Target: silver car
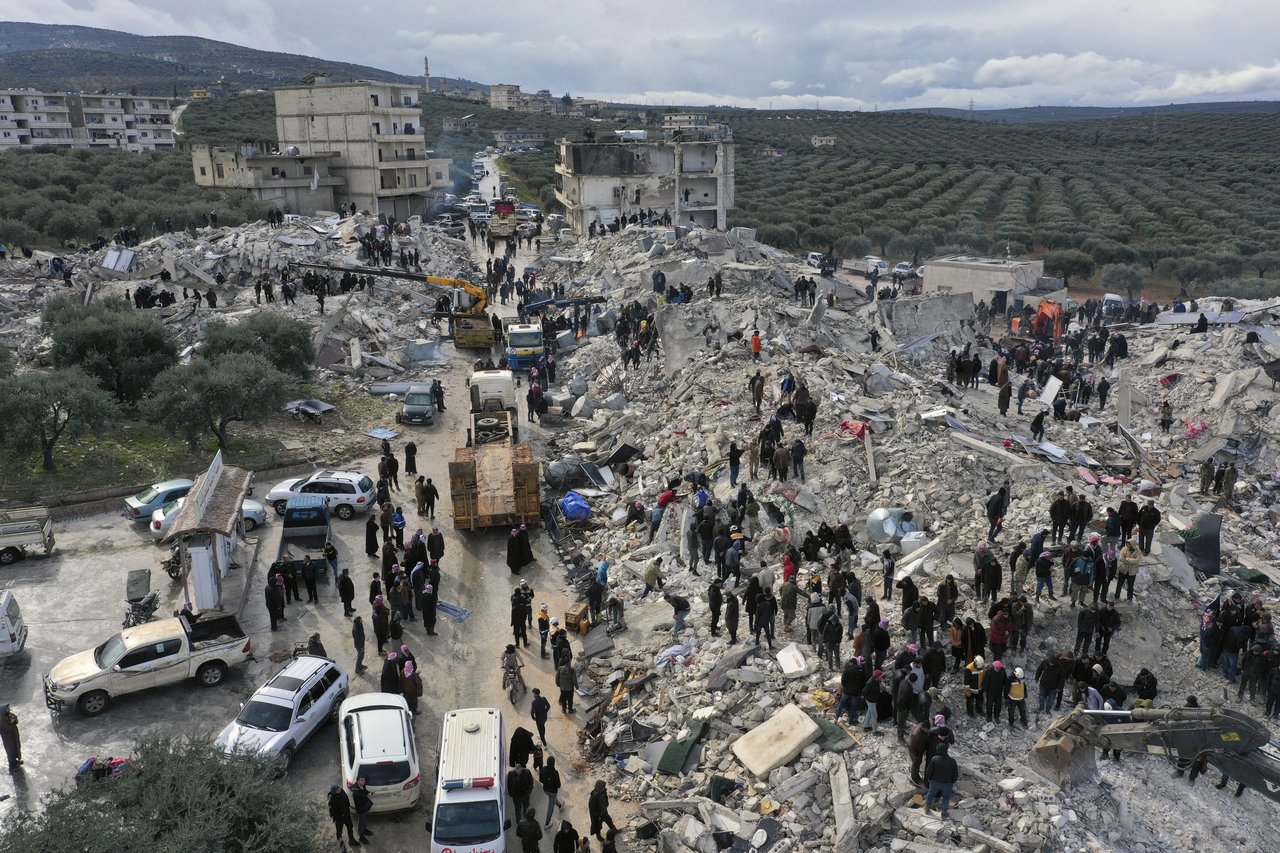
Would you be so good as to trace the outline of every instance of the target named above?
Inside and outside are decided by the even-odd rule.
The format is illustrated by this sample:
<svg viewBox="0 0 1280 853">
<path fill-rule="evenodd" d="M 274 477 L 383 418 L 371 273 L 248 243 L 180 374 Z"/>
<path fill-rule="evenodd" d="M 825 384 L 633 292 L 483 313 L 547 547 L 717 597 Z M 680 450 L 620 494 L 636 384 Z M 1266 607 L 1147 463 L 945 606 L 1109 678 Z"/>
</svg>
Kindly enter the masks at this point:
<svg viewBox="0 0 1280 853">
<path fill-rule="evenodd" d="M 161 541 L 166 538 L 186 498 L 179 498 L 152 512 L 149 530 L 154 540 Z M 266 523 L 268 516 L 265 505 L 255 500 L 245 499 L 242 503 L 242 517 L 243 529 L 247 533 Z"/>
</svg>

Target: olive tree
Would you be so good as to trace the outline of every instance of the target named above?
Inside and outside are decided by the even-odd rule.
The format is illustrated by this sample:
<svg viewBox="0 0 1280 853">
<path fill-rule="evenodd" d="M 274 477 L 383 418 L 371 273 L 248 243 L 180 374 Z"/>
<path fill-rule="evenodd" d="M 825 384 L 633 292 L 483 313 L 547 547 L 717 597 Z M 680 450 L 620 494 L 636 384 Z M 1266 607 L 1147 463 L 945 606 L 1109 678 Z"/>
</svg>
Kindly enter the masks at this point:
<svg viewBox="0 0 1280 853">
<path fill-rule="evenodd" d="M 239 352 L 232 352 L 211 358 L 198 358 L 187 364 L 170 368 L 156 378 L 150 395 L 143 405 L 143 414 L 152 422 L 161 424 L 184 437 L 193 449 L 197 447 L 199 436 L 206 432 L 214 435 L 220 448 L 228 449 L 229 425 L 236 422 L 258 422 L 277 412 L 294 391 L 295 379 L 278 369 L 263 355 Z"/>
<path fill-rule="evenodd" d="M 88 430 L 99 431 L 119 415 L 118 405 L 110 393 L 101 387 L 96 379 L 77 366 L 49 371 L 34 371 L 16 375 L 0 382 L 0 399 L 6 399 L 6 417 L 0 427 L 7 442 L 21 453 L 37 446 L 42 454 L 43 469 L 51 471 L 55 469 L 54 456 L 55 446 L 64 435 L 76 436 Z"/>
<path fill-rule="evenodd" d="M 226 753 L 207 736 L 160 736 L 140 739 L 118 778 L 109 778 L 79 786 L 67 785 L 44 797 L 34 809 L 15 809 L 0 830 L 0 853 L 81 853 L 90 849 L 137 853 L 148 851 L 218 851 L 222 853 L 248 853 L 252 851 L 284 851 L 308 853 L 322 849 L 319 828 L 324 823 L 318 804 L 292 785 L 281 785 L 273 767 L 258 755 L 246 752 Z M 330 849 L 333 836 L 329 835 L 323 849 Z"/>
<path fill-rule="evenodd" d="M 1131 264 L 1109 264 L 1102 269 L 1101 281 L 1104 286 L 1114 291 L 1124 290 L 1130 302 L 1134 300 L 1136 294 L 1142 291 L 1144 283 L 1138 268 Z"/>
</svg>

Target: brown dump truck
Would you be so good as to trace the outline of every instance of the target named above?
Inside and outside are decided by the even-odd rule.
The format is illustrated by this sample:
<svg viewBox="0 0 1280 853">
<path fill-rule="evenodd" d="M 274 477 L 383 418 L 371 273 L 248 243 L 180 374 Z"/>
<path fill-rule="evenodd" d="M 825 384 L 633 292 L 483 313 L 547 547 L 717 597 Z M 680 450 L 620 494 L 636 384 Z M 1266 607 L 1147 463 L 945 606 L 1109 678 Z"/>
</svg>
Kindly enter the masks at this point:
<svg viewBox="0 0 1280 853">
<path fill-rule="evenodd" d="M 518 442 L 518 420 L 512 412 L 505 410 L 472 412 L 467 445 L 456 450 L 454 460 L 449 463 L 450 488 L 455 530 L 476 530 L 497 526 L 507 527 L 522 524 L 537 524 L 540 520 L 539 469 L 529 444 Z"/>
</svg>

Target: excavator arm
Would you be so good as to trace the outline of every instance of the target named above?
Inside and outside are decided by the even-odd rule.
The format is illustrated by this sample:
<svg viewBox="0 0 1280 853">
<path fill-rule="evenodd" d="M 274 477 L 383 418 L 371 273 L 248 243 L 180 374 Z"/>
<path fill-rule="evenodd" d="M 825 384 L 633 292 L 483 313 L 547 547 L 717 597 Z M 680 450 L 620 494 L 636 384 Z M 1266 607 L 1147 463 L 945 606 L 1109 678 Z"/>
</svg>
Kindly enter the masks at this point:
<svg viewBox="0 0 1280 853">
<path fill-rule="evenodd" d="M 473 302 L 467 311 L 478 315 L 483 313 L 487 305 L 488 295 L 482 287 L 466 279 L 433 276 L 382 267 L 363 267 L 305 262 L 291 262 L 287 265 L 291 268 L 320 270 L 335 273 L 351 273 L 357 275 L 368 275 L 393 278 L 421 283 L 431 287 L 444 289 L 459 288 L 468 294 Z"/>
<path fill-rule="evenodd" d="M 1135 709 L 1131 711 L 1088 711 L 1079 707 L 1053 723 L 1033 747 L 1032 766 L 1064 788 L 1096 778 L 1095 748 L 1160 755 L 1186 766 L 1203 758 L 1233 779 L 1280 803 L 1280 754 L 1269 740 L 1270 730 L 1247 716 L 1228 710 L 1186 708 L 1166 709 Z"/>
</svg>

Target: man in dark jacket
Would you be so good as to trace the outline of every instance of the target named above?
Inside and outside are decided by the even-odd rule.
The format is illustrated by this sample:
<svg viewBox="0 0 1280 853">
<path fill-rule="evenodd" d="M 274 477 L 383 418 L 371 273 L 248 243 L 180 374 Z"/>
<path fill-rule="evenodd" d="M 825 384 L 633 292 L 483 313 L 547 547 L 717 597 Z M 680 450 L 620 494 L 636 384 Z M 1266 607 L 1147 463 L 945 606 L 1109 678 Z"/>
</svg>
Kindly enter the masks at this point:
<svg viewBox="0 0 1280 853">
<path fill-rule="evenodd" d="M 1082 494 L 1074 506 L 1072 513 L 1069 540 L 1083 541 L 1083 535 L 1088 523 L 1093 519 L 1093 508 Z"/>
<path fill-rule="evenodd" d="M 992 540 L 1003 530 L 1003 518 L 1008 501 L 1007 496 L 1007 490 L 1003 485 L 987 499 L 985 507 L 986 515 L 989 522 L 989 528 L 987 536 L 987 540 Z"/>
<path fill-rule="evenodd" d="M 590 822 L 590 834 L 601 840 L 600 830 L 606 825 L 616 832 L 616 826 L 608 811 L 609 799 L 605 780 L 596 780 L 588 800 L 588 806 Z"/>
<path fill-rule="evenodd" d="M 1138 546 L 1144 555 L 1149 555 L 1155 530 L 1161 520 L 1161 513 L 1156 507 L 1154 501 L 1148 501 L 1147 505 L 1139 510 L 1137 521 L 1139 534 L 1138 539 Z"/>
<path fill-rule="evenodd" d="M 949 806 L 954 784 L 958 779 L 958 764 L 949 754 L 948 747 L 944 743 L 929 762 L 925 771 L 925 780 L 929 786 L 925 801 L 924 810 L 925 814 L 929 814 L 936 799 L 941 798 L 941 816 L 945 819 L 948 815 Z"/>
<path fill-rule="evenodd" d="M 983 689 L 985 693 L 985 715 L 987 721 L 999 722 L 1001 711 L 1006 694 L 1008 682 L 1008 675 L 1001 660 L 994 660 L 989 668 L 983 681 Z"/>
<path fill-rule="evenodd" d="M 833 671 L 841 667 L 840 650 L 840 644 L 843 633 L 843 628 L 838 618 L 833 618 L 826 620 L 822 630 L 822 639 L 826 663 L 829 669 Z"/>
<path fill-rule="evenodd" d="M 907 743 L 911 766 L 911 781 L 916 785 L 922 785 L 921 771 L 929 735 L 930 727 L 928 721 L 917 724 L 912 731 Z"/>
<path fill-rule="evenodd" d="M 1073 654 L 1078 657 L 1082 652 L 1087 652 L 1095 631 L 1098 627 L 1098 612 L 1095 607 L 1083 604 L 1077 616 L 1077 633 Z"/>
<path fill-rule="evenodd" d="M 436 526 L 433 526 L 431 531 L 426 538 L 427 553 L 431 559 L 438 560 L 443 558 L 445 551 L 445 541 L 443 535 Z"/>
<path fill-rule="evenodd" d="M 507 790 L 514 807 L 514 813 L 518 815 L 525 815 L 529 810 L 529 800 L 535 783 L 532 774 L 522 763 L 511 768 L 507 775 Z M 536 815 L 533 821 L 536 825 Z"/>
<path fill-rule="evenodd" d="M 516 827 L 516 835 L 520 838 L 522 853 L 534 853 L 538 852 L 543 833 L 542 828 L 538 822 L 535 810 L 527 807 Z"/>
<path fill-rule="evenodd" d="M 343 568 L 337 582 L 337 589 L 339 596 L 342 601 L 344 612 L 344 616 L 350 617 L 356 612 L 352 605 L 355 594 L 354 584 L 349 575 L 349 569 Z"/>
<path fill-rule="evenodd" d="M 719 624 L 723 602 L 723 596 L 719 581 L 714 580 L 709 583 L 707 593 L 707 602 L 711 617 L 710 632 L 712 636 L 719 636 Z"/>
<path fill-rule="evenodd" d="M 333 785 L 329 791 L 328 800 L 328 810 L 331 818 L 334 822 L 337 840 L 341 842 L 343 826 L 345 826 L 349 843 L 353 846 L 360 846 L 361 842 L 354 836 L 350 801 L 345 791 L 338 785 Z"/>
<path fill-rule="evenodd" d="M 739 601 L 728 581 L 724 581 L 724 614 L 725 628 L 729 632 L 731 645 L 737 643 L 737 633 L 739 622 Z"/>
<path fill-rule="evenodd" d="M 1276 666 L 1271 669 L 1266 678 L 1266 702 L 1264 712 L 1266 716 L 1274 720 L 1280 718 L 1280 666 Z"/>
<path fill-rule="evenodd" d="M 285 604 L 282 587 L 269 580 L 266 586 L 264 594 L 266 607 L 269 613 L 272 632 L 278 630 L 278 622 L 285 620 L 284 613 Z"/>
<path fill-rule="evenodd" d="M 1062 492 L 1057 492 L 1050 505 L 1049 512 L 1052 525 L 1052 543 L 1056 544 L 1061 541 L 1071 516 L 1071 506 Z"/>
<path fill-rule="evenodd" d="M 911 672 L 906 677 L 900 679 L 894 693 L 894 710 L 898 742 L 904 742 L 907 734 L 907 725 L 915 701 L 916 693 L 914 687 L 918 678 L 917 673 Z"/>
<path fill-rule="evenodd" d="M 357 778 L 355 786 L 351 789 L 351 795 L 357 818 L 358 832 L 361 842 L 367 842 L 372 835 L 367 826 L 367 818 L 373 806 L 372 799 L 367 789 L 367 783 L 364 776 Z"/>
<path fill-rule="evenodd" d="M 1131 496 L 1126 496 L 1118 506 L 1117 513 L 1120 521 L 1121 535 L 1121 544 L 1127 541 L 1132 535 L 1140 513 L 1138 505 L 1133 501 Z"/>
<path fill-rule="evenodd" d="M 1121 627 L 1121 614 L 1115 610 L 1115 601 L 1108 601 L 1104 609 L 1098 612 L 1097 619 L 1097 626 L 1098 630 L 1095 651 L 1105 655 L 1109 653 L 1109 648 L 1112 636 Z"/>
</svg>

